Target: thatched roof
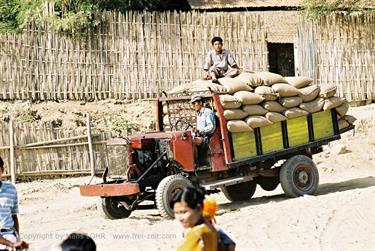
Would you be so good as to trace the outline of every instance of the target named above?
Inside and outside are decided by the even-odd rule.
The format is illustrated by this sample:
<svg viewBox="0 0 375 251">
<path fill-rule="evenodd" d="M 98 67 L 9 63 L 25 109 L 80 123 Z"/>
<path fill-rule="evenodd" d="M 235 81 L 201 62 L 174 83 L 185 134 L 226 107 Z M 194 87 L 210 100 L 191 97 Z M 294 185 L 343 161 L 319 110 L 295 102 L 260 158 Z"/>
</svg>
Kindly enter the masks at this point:
<svg viewBox="0 0 375 251">
<path fill-rule="evenodd" d="M 301 7 L 303 0 L 188 0 L 189 3 L 192 9 L 199 9 L 203 10 L 214 9 L 249 8 L 261 8 L 284 7 L 286 8 L 291 7 Z M 355 3 L 355 7 L 364 8 L 375 8 L 375 0 L 360 0 Z M 351 5 L 352 1 L 343 0 L 340 7 L 344 8 L 347 6 L 346 2 Z"/>
</svg>

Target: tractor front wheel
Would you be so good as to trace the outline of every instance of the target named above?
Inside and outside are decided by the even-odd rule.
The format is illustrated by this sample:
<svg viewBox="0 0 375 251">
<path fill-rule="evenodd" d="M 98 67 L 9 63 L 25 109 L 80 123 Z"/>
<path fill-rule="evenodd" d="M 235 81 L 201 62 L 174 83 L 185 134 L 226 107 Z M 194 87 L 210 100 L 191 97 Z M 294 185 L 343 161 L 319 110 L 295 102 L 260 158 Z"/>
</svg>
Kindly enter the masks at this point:
<svg viewBox="0 0 375 251">
<path fill-rule="evenodd" d="M 162 216 L 168 218 L 174 218 L 174 214 L 173 209 L 169 206 L 170 201 L 175 193 L 179 190 L 183 190 L 184 188 L 188 186 L 192 186 L 192 184 L 189 179 L 181 175 L 172 175 L 164 178 L 159 184 L 156 190 L 155 196 L 155 200 L 156 206 Z"/>
<path fill-rule="evenodd" d="M 112 219 L 118 219 L 125 218 L 129 217 L 132 211 L 131 210 L 127 210 L 120 202 L 119 200 L 110 197 L 106 197 L 101 199 L 101 203 L 100 208 L 101 206 L 102 211 L 107 218 Z"/>
</svg>

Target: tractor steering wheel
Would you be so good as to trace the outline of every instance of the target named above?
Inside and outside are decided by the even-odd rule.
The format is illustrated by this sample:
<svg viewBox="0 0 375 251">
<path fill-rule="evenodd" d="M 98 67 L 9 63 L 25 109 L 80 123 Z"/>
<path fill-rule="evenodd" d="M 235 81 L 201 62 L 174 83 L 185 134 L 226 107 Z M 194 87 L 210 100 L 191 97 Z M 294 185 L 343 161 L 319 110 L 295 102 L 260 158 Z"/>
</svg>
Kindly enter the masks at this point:
<svg viewBox="0 0 375 251">
<path fill-rule="evenodd" d="M 177 127 L 180 123 L 181 125 L 181 129 L 185 124 L 185 128 L 182 130 L 186 131 L 190 128 L 193 128 L 193 125 L 185 119 L 184 118 L 180 118 L 176 121 L 175 126 L 176 130 L 177 128 Z"/>
</svg>

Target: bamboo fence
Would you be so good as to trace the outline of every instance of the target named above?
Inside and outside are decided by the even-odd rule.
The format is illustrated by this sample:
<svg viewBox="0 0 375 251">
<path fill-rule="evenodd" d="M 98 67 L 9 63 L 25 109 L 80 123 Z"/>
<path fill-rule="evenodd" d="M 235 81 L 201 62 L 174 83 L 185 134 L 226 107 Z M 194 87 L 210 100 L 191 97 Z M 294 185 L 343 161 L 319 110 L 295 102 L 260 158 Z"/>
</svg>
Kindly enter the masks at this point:
<svg viewBox="0 0 375 251">
<path fill-rule="evenodd" d="M 375 98 L 375 15 L 352 15 L 348 16 L 340 15 L 333 15 L 328 17 L 323 18 L 316 22 L 301 22 L 299 27 L 298 44 L 300 51 L 298 55 L 298 60 L 301 67 L 301 74 L 313 77 L 318 85 L 333 85 L 337 86 L 339 96 L 344 97 L 349 101 L 365 101 L 372 102 Z"/>
<path fill-rule="evenodd" d="M 243 15 L 232 13 L 221 14 L 192 12 L 187 13 L 167 12 L 128 12 L 124 14 L 109 12 L 104 14 L 106 22 L 96 30 L 89 32 L 85 38 L 76 39 L 56 33 L 43 26 L 32 26 L 21 35 L 0 35 L 0 99 L 38 99 L 45 100 L 62 99 L 83 100 L 112 98 L 123 99 L 153 98 L 164 90 L 202 77 L 205 54 L 211 49 L 210 40 L 214 34 L 225 38 L 225 46 L 231 49 L 239 64 L 246 69 L 267 70 L 267 49 L 262 21 L 259 15 L 247 13 Z"/>
<path fill-rule="evenodd" d="M 207 13 L 195 12 L 130 12 L 122 13 L 107 12 L 103 14 L 106 21 L 98 29 L 88 32 L 87 36 L 77 39 L 54 32 L 46 26 L 31 26 L 21 35 L 12 34 L 0 35 L 0 99 L 17 99 L 54 100 L 58 99 L 85 100 L 114 98 L 119 99 L 135 99 L 152 98 L 173 87 L 202 77 L 202 67 L 206 52 L 211 48 L 210 40 L 215 34 L 224 37 L 224 46 L 230 49 L 241 67 L 255 71 L 268 69 L 268 59 L 267 42 L 286 41 L 285 34 L 294 34 L 290 31 L 291 23 L 289 19 L 287 26 L 279 24 L 282 19 L 282 13 L 268 14 L 264 12 L 211 12 Z M 347 16 L 333 15 L 312 23 L 303 17 L 295 19 L 295 25 L 299 27 L 295 38 L 290 39 L 296 42 L 296 73 L 313 77 L 319 85 L 336 84 L 340 95 L 351 101 L 371 100 L 375 98 L 374 89 L 375 46 L 374 42 L 375 18 L 372 14 Z M 284 10 L 286 19 L 291 16 Z"/>
<path fill-rule="evenodd" d="M 6 176 L 10 176 L 14 183 L 17 177 L 34 177 L 79 174 L 89 174 L 93 175 L 103 171 L 108 166 L 112 175 L 124 175 L 127 166 L 122 163 L 126 163 L 127 155 L 127 148 L 119 146 L 107 146 L 107 139 L 111 138 L 111 133 L 91 133 L 90 122 L 87 128 L 74 130 L 64 130 L 60 128 L 55 128 L 51 125 L 37 126 L 30 123 L 22 123 L 2 122 L 0 125 L 0 155 L 6 164 Z"/>
</svg>

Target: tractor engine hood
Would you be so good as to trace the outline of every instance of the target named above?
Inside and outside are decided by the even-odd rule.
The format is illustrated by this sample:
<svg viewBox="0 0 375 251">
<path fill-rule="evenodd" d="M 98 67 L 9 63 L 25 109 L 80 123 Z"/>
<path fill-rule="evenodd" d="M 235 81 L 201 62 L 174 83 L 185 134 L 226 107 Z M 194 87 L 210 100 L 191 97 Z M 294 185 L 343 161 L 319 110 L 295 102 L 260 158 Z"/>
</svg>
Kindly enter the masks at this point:
<svg viewBox="0 0 375 251">
<path fill-rule="evenodd" d="M 192 135 L 190 131 L 177 131 L 173 132 L 161 132 L 138 134 L 128 136 L 129 142 L 132 149 L 154 149 L 155 144 L 160 140 L 165 139 L 169 139 L 170 143 L 171 156 L 173 156 L 173 160 L 177 162 L 181 165 L 184 170 L 189 172 L 194 171 L 194 157 L 193 146 Z"/>
<path fill-rule="evenodd" d="M 132 148 L 135 149 L 146 149 L 151 147 L 154 146 L 156 140 L 159 139 L 172 139 L 174 134 L 177 132 L 156 132 L 154 133 L 148 133 L 136 134 L 128 136 L 129 142 L 130 143 Z"/>
</svg>

